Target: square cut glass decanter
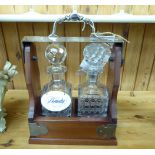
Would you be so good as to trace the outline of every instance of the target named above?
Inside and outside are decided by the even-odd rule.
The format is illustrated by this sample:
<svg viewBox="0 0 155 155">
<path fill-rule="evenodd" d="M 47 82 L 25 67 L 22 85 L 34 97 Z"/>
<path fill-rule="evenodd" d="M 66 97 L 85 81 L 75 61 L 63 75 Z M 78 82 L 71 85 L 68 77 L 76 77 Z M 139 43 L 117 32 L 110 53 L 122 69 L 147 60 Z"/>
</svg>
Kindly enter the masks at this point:
<svg viewBox="0 0 155 155">
<path fill-rule="evenodd" d="M 87 81 L 84 83 L 79 85 L 78 96 L 78 116 L 83 117 L 106 117 L 107 115 L 107 113 L 109 98 L 107 87 L 99 82 L 98 77 L 103 71 L 103 68 L 108 61 L 111 54 L 110 48 L 108 45 L 100 43 L 92 43 L 90 44 L 89 44 L 85 47 L 83 52 L 84 58 L 80 65 L 80 72 L 85 72 L 87 75 Z"/>
<path fill-rule="evenodd" d="M 44 116 L 64 117 L 69 117 L 71 116 L 72 106 L 72 102 L 71 85 L 65 81 L 64 74 L 67 70 L 67 68 L 66 67 L 61 65 L 64 61 L 67 55 L 66 48 L 62 45 L 53 43 L 48 46 L 47 47 L 45 51 L 45 56 L 52 65 L 47 68 L 47 70 L 50 77 L 51 75 L 51 81 L 44 86 L 41 93 L 42 114 Z"/>
</svg>

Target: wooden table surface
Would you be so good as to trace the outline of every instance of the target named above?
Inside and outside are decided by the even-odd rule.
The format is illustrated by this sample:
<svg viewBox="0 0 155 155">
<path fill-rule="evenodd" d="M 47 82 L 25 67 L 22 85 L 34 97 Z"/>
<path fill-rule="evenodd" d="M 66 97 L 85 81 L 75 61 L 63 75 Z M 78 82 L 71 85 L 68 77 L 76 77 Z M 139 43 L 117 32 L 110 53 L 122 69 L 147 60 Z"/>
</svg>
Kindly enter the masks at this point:
<svg viewBox="0 0 155 155">
<path fill-rule="evenodd" d="M 9 90 L 6 95 L 5 102 L 5 106 L 8 114 L 6 118 L 7 122 L 7 131 L 0 135 L 0 148 L 19 148 L 23 149 L 32 148 L 71 148 L 99 148 L 97 149 L 106 148 L 155 148 L 155 92 L 119 92 L 118 99 L 118 125 L 116 134 L 118 142 L 118 146 L 94 146 L 72 145 L 40 145 L 28 144 L 29 133 L 28 126 L 27 118 L 28 106 L 28 95 L 27 91 L 23 90 Z M 11 141 L 13 142 L 9 145 L 3 145 Z"/>
</svg>

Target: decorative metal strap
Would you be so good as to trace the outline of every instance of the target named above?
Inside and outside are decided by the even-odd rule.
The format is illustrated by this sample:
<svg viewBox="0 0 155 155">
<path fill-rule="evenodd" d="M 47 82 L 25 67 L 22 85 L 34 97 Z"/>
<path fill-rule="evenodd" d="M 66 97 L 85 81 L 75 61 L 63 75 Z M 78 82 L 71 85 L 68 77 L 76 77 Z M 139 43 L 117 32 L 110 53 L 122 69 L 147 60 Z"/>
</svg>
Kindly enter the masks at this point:
<svg viewBox="0 0 155 155">
<path fill-rule="evenodd" d="M 85 28 L 86 23 L 87 24 L 90 25 L 91 29 L 92 29 L 92 33 L 95 33 L 95 28 L 94 23 L 91 19 L 87 18 L 86 18 L 80 14 L 78 14 L 78 13 L 74 11 L 74 12 L 68 15 L 65 15 L 64 17 L 57 19 L 54 23 L 52 32 L 49 36 L 49 40 L 51 36 L 52 37 L 57 37 L 56 33 L 56 29 L 57 23 L 59 24 L 64 22 L 67 21 L 74 21 L 72 22 L 80 21 L 78 22 L 82 21 L 84 25 L 83 24 L 82 32 Z"/>
</svg>

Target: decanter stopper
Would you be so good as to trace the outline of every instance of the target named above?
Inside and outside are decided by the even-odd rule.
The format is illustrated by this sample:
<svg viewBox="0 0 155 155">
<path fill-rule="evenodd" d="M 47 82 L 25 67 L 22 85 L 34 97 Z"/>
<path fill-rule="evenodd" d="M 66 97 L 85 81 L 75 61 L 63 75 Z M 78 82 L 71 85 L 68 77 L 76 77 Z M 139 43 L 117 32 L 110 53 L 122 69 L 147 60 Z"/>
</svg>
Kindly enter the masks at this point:
<svg viewBox="0 0 155 155">
<path fill-rule="evenodd" d="M 67 55 L 66 49 L 63 45 L 59 44 L 53 44 L 55 43 L 51 44 L 48 46 L 47 47 L 45 51 L 45 56 L 51 64 L 55 65 L 59 65 L 63 63 Z"/>
<path fill-rule="evenodd" d="M 108 45 L 100 43 L 92 43 L 90 44 L 85 47 L 83 52 L 84 58 L 80 65 L 81 69 L 85 72 L 89 73 L 90 72 L 98 73 L 102 72 L 103 68 L 108 61 L 111 54 L 110 47 L 109 49 Z"/>
</svg>

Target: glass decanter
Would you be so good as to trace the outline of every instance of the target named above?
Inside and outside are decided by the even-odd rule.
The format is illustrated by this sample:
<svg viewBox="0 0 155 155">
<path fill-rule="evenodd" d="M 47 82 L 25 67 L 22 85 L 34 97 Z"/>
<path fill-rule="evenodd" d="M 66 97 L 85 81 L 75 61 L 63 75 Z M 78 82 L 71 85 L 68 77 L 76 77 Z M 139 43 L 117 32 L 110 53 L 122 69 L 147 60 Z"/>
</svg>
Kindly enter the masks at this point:
<svg viewBox="0 0 155 155">
<path fill-rule="evenodd" d="M 51 81 L 45 85 L 43 89 L 41 94 L 42 114 L 44 116 L 68 117 L 71 116 L 72 102 L 71 97 L 72 99 L 71 88 L 71 84 L 67 83 L 65 80 L 65 79 L 64 75 L 67 70 L 67 68 L 61 64 L 64 62 L 64 61 L 67 55 L 67 53 L 65 47 L 62 45 L 53 43 L 48 46 L 45 51 L 45 57 L 47 58 L 51 65 L 47 69 L 48 74 L 51 76 Z"/>
<path fill-rule="evenodd" d="M 78 116 L 91 117 L 106 117 L 107 115 L 107 111 L 109 99 L 107 87 L 100 83 L 98 79 L 99 73 L 100 75 L 103 71 L 103 68 L 108 61 L 111 54 L 111 52 L 109 46 L 105 44 L 99 43 L 91 43 L 85 47 L 83 52 L 84 58 L 80 65 L 80 69 L 81 71 L 86 73 L 87 75 L 87 81 L 84 83 L 79 85 L 78 98 Z"/>
</svg>

